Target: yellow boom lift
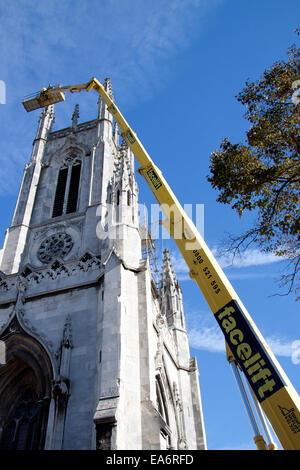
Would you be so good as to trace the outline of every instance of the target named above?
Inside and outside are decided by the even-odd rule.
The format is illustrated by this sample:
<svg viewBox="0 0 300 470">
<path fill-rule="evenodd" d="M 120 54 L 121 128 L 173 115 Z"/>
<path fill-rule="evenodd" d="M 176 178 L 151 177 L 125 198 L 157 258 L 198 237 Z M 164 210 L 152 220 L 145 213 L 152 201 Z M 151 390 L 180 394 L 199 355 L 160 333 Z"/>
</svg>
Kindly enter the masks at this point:
<svg viewBox="0 0 300 470">
<path fill-rule="evenodd" d="M 266 444 L 257 427 L 254 416 L 250 407 L 240 375 L 242 371 L 250 388 L 257 409 L 264 412 L 272 426 L 284 450 L 300 450 L 300 403 L 299 396 L 264 339 L 257 327 L 193 223 L 187 216 L 159 169 L 153 162 L 135 133 L 130 127 L 114 102 L 97 79 L 93 78 L 87 83 L 77 85 L 43 88 L 40 93 L 23 98 L 23 104 L 27 112 L 65 100 L 64 92 L 79 92 L 83 90 L 89 91 L 93 89 L 102 96 L 110 112 L 120 127 L 123 137 L 133 152 L 140 166 L 138 171 L 144 178 L 160 206 L 163 213 L 166 218 L 163 223 L 175 241 L 190 270 L 190 275 L 200 288 L 225 338 L 228 359 L 232 366 L 242 394 L 254 433 L 254 440 L 258 449 L 266 449 Z M 273 449 L 277 447 L 269 441 L 268 449 Z M 264 429 L 268 429 L 261 413 Z"/>
</svg>

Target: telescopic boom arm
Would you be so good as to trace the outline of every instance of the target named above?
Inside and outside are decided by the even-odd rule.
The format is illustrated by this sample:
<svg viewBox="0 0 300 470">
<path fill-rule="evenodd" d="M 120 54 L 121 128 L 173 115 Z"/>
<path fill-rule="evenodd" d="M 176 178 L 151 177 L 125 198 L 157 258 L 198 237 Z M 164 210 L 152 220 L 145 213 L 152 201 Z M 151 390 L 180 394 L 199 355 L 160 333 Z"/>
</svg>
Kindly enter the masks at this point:
<svg viewBox="0 0 300 470">
<path fill-rule="evenodd" d="M 133 152 L 140 166 L 139 173 L 143 176 L 157 201 L 160 205 L 165 217 L 163 224 L 167 229 L 177 245 L 190 270 L 190 275 L 200 288 L 215 318 L 225 337 L 228 360 L 237 364 L 244 374 L 256 398 L 269 420 L 283 448 L 287 450 L 300 450 L 300 403 L 299 396 L 286 375 L 219 265 L 192 221 L 188 217 L 157 166 L 153 162 L 140 141 L 100 82 L 93 77 L 88 83 L 63 87 L 59 86 L 45 88 L 39 93 L 23 100 L 23 105 L 27 111 L 47 106 L 65 99 L 64 92 L 79 92 L 83 90 L 89 91 L 93 89 L 101 95 L 105 102 L 109 111 L 117 122 L 122 132 L 122 136 L 126 141 Z"/>
</svg>

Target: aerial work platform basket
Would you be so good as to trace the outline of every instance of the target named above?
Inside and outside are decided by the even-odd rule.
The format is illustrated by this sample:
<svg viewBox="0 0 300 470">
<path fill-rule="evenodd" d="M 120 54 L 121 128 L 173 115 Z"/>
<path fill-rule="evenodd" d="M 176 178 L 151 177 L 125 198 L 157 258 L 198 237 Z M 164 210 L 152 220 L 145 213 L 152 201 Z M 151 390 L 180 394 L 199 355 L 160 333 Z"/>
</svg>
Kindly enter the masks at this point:
<svg viewBox="0 0 300 470">
<path fill-rule="evenodd" d="M 22 101 L 22 103 L 26 111 L 32 111 L 41 107 L 44 107 L 55 103 L 60 102 L 65 100 L 65 96 L 63 92 L 58 89 L 53 90 L 49 94 L 49 89 L 43 88 L 42 90 L 33 94 L 25 96 Z"/>
</svg>

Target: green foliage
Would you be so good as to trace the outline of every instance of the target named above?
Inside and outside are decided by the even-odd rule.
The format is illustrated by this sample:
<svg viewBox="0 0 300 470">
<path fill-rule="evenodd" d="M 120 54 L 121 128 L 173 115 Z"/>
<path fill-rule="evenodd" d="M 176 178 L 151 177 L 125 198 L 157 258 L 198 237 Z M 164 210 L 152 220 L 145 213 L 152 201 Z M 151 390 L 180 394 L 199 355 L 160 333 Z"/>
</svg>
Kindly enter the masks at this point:
<svg viewBox="0 0 300 470">
<path fill-rule="evenodd" d="M 300 49 L 293 45 L 288 51 L 288 60 L 275 63 L 270 69 L 266 70 L 260 80 L 253 82 L 247 82 L 245 87 L 237 96 L 238 101 L 247 107 L 245 118 L 251 123 L 244 143 L 233 144 L 227 139 L 223 140 L 219 149 L 211 155 L 210 175 L 208 179 L 212 186 L 219 191 L 218 202 L 229 204 L 241 217 L 244 211 L 256 211 L 257 216 L 255 225 L 243 235 L 232 239 L 230 249 L 238 250 L 254 242 L 264 251 L 270 252 L 289 260 L 288 271 L 282 278 L 283 284 L 288 285 L 288 293 L 295 288 L 296 278 L 300 263 L 299 255 L 300 237 L 299 199 L 300 181 L 300 115 Z"/>
</svg>

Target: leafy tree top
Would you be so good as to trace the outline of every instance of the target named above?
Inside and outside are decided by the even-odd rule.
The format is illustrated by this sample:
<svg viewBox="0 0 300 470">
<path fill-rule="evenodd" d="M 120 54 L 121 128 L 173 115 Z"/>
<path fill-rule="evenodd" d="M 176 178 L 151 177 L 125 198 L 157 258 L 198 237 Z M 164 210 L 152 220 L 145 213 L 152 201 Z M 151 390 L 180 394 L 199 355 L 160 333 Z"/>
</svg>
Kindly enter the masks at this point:
<svg viewBox="0 0 300 470">
<path fill-rule="evenodd" d="M 244 143 L 232 144 L 227 138 L 222 141 L 220 148 L 211 155 L 210 175 L 208 179 L 212 186 L 219 191 L 217 201 L 231 206 L 241 217 L 244 211 L 256 211 L 257 217 L 256 222 L 252 228 L 239 237 L 231 237 L 230 249 L 238 251 L 254 242 L 264 251 L 270 252 L 289 260 L 289 272 L 282 277 L 283 284 L 288 284 L 288 294 L 295 286 L 300 263 L 300 219 L 299 214 L 300 162 L 300 49 L 294 45 L 288 50 L 287 60 L 277 62 L 264 72 L 260 80 L 247 82 L 244 88 L 236 97 L 247 109 L 244 117 L 251 123 Z"/>
</svg>

